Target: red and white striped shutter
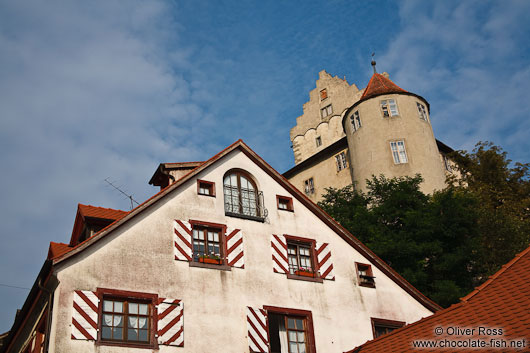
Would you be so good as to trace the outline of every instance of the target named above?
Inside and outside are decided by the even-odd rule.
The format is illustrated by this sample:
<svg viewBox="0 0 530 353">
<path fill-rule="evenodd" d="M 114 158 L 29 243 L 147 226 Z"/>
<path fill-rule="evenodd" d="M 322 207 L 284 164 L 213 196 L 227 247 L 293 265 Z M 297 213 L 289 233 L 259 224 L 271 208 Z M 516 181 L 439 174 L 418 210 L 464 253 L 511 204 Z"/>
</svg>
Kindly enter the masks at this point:
<svg viewBox="0 0 530 353">
<path fill-rule="evenodd" d="M 186 261 L 192 261 L 192 228 L 189 222 L 178 220 L 174 220 L 174 250 L 175 260 Z"/>
<path fill-rule="evenodd" d="M 97 340 L 98 315 L 99 299 L 95 292 L 89 291 L 84 291 L 74 290 L 72 323 L 72 329 L 71 338 L 81 340 Z"/>
<path fill-rule="evenodd" d="M 266 310 L 247 307 L 247 317 L 248 339 L 249 346 L 250 352 L 257 353 L 269 353 L 269 347 L 267 315 Z"/>
<path fill-rule="evenodd" d="M 226 237 L 227 259 L 228 265 L 239 268 L 244 268 L 244 262 L 243 239 L 243 235 L 241 229 L 233 229 L 227 228 L 226 233 Z"/>
<path fill-rule="evenodd" d="M 161 345 L 167 345 L 183 347 L 184 345 L 183 320 L 183 302 L 179 300 L 167 298 L 159 298 L 159 303 L 157 307 L 158 318 L 157 327 L 158 343 Z"/>
<path fill-rule="evenodd" d="M 316 251 L 318 264 L 318 268 L 321 278 L 329 280 L 336 280 L 333 272 L 333 264 L 331 260 L 331 253 L 329 243 L 322 243 L 316 242 Z"/>
<path fill-rule="evenodd" d="M 287 245 L 286 238 L 282 235 L 277 235 L 273 234 L 271 241 L 272 252 L 273 268 L 274 272 L 287 274 L 289 269 L 287 255 Z"/>
</svg>

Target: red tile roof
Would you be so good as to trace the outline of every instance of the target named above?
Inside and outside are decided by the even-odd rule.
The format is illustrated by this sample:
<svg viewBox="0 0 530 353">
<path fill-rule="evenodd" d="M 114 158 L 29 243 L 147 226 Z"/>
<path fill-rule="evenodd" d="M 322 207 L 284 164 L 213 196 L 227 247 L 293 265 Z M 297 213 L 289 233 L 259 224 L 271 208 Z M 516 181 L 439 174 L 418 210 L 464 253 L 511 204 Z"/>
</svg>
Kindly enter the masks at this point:
<svg viewBox="0 0 530 353">
<path fill-rule="evenodd" d="M 117 220 L 122 218 L 130 212 L 125 211 L 107 208 L 78 204 L 79 211 L 83 217 L 101 218 L 104 219 Z"/>
<path fill-rule="evenodd" d="M 408 93 L 408 92 L 399 87 L 388 78 L 378 73 L 374 73 L 367 86 L 363 94 L 360 99 L 361 101 L 372 97 L 384 94 L 397 93 Z"/>
<path fill-rule="evenodd" d="M 506 340 L 509 349 L 488 348 L 476 349 L 460 349 L 440 347 L 432 348 L 423 348 L 420 352 L 432 352 L 441 353 L 458 351 L 459 352 L 530 352 L 530 247 L 518 255 L 484 283 L 456 304 L 429 317 L 368 342 L 354 349 L 348 353 L 395 352 L 416 352 L 419 348 L 413 349 L 414 342 L 429 340 L 438 344 L 444 340 L 451 342 L 464 342 L 468 340 L 482 340 L 489 345 L 491 339 Z M 485 327 L 491 329 L 502 329 L 502 335 L 485 334 L 479 331 L 479 327 Z M 468 335 L 456 335 L 447 328 L 456 328 L 463 329 L 475 329 Z M 526 339 L 525 347 L 518 349 L 510 348 L 510 341 L 516 341 Z M 442 334 L 436 335 L 435 329 L 440 327 L 444 330 Z"/>
<path fill-rule="evenodd" d="M 48 259 L 52 259 L 54 258 L 62 255 L 69 251 L 69 250 L 73 248 L 71 247 L 67 244 L 63 243 L 50 242 L 48 255 Z"/>
</svg>

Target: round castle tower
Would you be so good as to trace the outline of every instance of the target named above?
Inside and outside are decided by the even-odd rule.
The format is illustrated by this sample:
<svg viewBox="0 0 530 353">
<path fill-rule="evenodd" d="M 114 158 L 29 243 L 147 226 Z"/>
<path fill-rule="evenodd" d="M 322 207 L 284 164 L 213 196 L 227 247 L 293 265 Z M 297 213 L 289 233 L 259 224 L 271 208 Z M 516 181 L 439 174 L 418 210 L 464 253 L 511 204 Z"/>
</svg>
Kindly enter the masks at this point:
<svg viewBox="0 0 530 353">
<path fill-rule="evenodd" d="M 430 110 L 429 103 L 422 97 L 416 94 L 405 91 L 390 80 L 387 74 L 378 74 L 375 70 L 375 63 L 373 61 L 374 73 L 360 99 L 345 112 L 342 123 L 347 139 L 352 171 L 352 179 L 358 189 L 366 190 L 366 179 L 371 179 L 373 175 L 383 174 L 388 178 L 421 174 L 424 180 L 421 186 L 423 192 L 428 193 L 445 188 L 446 175 L 430 122 Z"/>
</svg>

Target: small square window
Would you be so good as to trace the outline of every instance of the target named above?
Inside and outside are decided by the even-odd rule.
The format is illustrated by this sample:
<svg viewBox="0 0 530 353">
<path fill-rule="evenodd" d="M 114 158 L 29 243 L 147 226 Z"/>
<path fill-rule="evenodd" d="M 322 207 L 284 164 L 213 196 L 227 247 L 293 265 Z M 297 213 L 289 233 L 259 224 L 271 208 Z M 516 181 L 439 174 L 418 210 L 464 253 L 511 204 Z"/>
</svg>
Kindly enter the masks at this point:
<svg viewBox="0 0 530 353">
<path fill-rule="evenodd" d="M 385 117 L 390 117 L 397 116 L 399 115 L 396 102 L 394 99 L 389 99 L 387 100 L 382 100 L 381 103 L 381 110 L 384 118 Z"/>
<path fill-rule="evenodd" d="M 371 265 L 367 264 L 359 263 L 356 262 L 355 265 L 356 265 L 358 280 L 358 284 L 361 286 L 375 288 L 375 278 L 373 275 L 372 268 L 371 270 Z"/>
<path fill-rule="evenodd" d="M 316 147 L 320 147 L 322 145 L 322 141 L 320 136 L 317 136 L 315 140 L 316 142 Z"/>
<path fill-rule="evenodd" d="M 216 183 L 207 181 L 201 180 L 197 180 L 197 191 L 199 195 L 211 196 L 215 197 L 215 184 Z"/>
<path fill-rule="evenodd" d="M 372 327 L 374 339 L 391 332 L 395 330 L 404 326 L 405 322 L 390 320 L 375 318 L 371 318 Z"/>
<path fill-rule="evenodd" d="M 321 108 L 321 118 L 324 118 L 332 114 L 333 112 L 332 105 L 330 104 L 323 108 Z"/>
<path fill-rule="evenodd" d="M 291 197 L 289 197 L 277 195 L 277 206 L 279 210 L 293 211 L 293 201 Z"/>
<path fill-rule="evenodd" d="M 327 89 L 324 89 L 320 91 L 320 99 L 322 100 L 326 100 L 324 99 L 328 98 Z"/>
<path fill-rule="evenodd" d="M 310 195 L 315 193 L 314 184 L 313 178 L 310 178 L 304 181 L 304 190 L 307 195 Z"/>
</svg>

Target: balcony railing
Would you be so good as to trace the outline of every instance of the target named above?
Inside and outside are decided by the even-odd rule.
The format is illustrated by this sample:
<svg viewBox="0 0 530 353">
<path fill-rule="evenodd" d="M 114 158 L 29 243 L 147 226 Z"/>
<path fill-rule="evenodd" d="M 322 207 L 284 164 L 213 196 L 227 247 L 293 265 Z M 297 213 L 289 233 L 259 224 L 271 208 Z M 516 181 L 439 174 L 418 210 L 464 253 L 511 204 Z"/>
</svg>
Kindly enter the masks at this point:
<svg viewBox="0 0 530 353">
<path fill-rule="evenodd" d="M 224 185 L 224 191 L 225 213 L 226 215 L 249 219 L 261 221 L 263 222 L 267 216 L 268 212 L 264 205 L 263 192 L 250 189 L 233 187 L 233 186 Z"/>
</svg>

